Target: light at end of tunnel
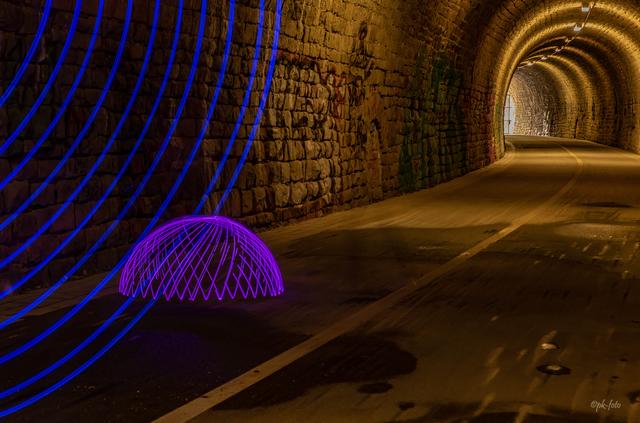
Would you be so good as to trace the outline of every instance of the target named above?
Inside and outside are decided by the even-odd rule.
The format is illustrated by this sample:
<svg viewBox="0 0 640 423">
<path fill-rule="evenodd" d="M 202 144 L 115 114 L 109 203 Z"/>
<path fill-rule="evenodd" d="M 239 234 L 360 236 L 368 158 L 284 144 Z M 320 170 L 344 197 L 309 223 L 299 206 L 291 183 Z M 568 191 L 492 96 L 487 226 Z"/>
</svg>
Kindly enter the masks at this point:
<svg viewBox="0 0 640 423">
<path fill-rule="evenodd" d="M 583 3 L 581 9 L 582 12 L 587 13 L 590 11 L 590 5 L 587 3 Z"/>
<path fill-rule="evenodd" d="M 541 59 L 542 60 L 544 61 L 548 59 L 548 57 L 546 56 L 542 56 Z"/>
</svg>

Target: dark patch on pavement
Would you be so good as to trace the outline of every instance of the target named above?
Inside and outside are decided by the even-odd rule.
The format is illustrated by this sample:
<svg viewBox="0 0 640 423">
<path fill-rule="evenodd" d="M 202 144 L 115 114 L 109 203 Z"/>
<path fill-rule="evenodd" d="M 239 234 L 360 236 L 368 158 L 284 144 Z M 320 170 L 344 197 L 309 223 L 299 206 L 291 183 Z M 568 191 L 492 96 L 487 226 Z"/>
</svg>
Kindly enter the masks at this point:
<svg viewBox="0 0 640 423">
<path fill-rule="evenodd" d="M 426 256 L 430 262 L 439 263 L 445 262 L 455 256 L 457 242 L 472 242 L 484 239 L 487 233 L 497 232 L 507 224 L 501 225 L 498 229 L 495 224 L 468 227 L 452 228 L 378 228 L 346 230 L 323 232 L 300 239 L 292 243 L 289 250 L 282 256 L 290 258 L 317 257 L 340 257 L 354 261 L 354 267 L 357 260 L 391 260 L 405 262 L 417 261 L 424 262 Z M 424 250 L 425 246 L 440 248 L 431 248 Z"/>
<path fill-rule="evenodd" d="M 269 324 L 266 315 L 287 311 L 277 300 L 265 302 L 227 305 L 211 304 L 178 304 L 159 302 L 134 330 L 92 367 L 51 396 L 10 417 L 6 421 L 61 422 L 77 421 L 98 422 L 148 422 L 180 406 L 216 386 L 241 374 L 279 353 L 305 340 L 308 336 L 286 331 Z M 94 310 L 99 309 L 98 317 L 81 320 L 84 326 L 78 324 L 62 328 L 62 333 L 55 340 L 15 361 L 20 365 L 5 366 L 1 388 L 12 386 L 53 360 L 63 355 L 70 346 L 80 342 L 103 316 L 121 303 L 123 298 L 114 296 L 101 298 L 92 303 Z M 115 327 L 62 371 L 67 372 L 76 366 L 99 346 L 129 319 L 122 319 Z M 61 311 L 31 318 L 39 324 L 28 327 L 30 335 L 59 317 Z M 39 391 L 52 380 L 46 380 L 22 392 L 3 405 L 6 407 Z M 55 375 L 58 379 L 63 372 Z"/>
<path fill-rule="evenodd" d="M 455 423 L 512 423 L 518 420 L 519 412 L 515 411 L 489 411 L 476 416 L 475 414 L 479 406 L 479 403 L 434 403 L 429 405 L 429 411 L 422 416 L 411 419 L 401 419 L 406 423 L 424 423 L 441 422 L 445 421 Z M 574 413 L 569 410 L 559 408 L 547 405 L 544 409 L 545 414 L 540 414 L 540 411 L 527 414 L 524 420 L 527 423 L 595 423 L 599 421 L 598 415 L 589 413 Z M 507 407 L 513 409 L 518 409 L 523 403 L 509 405 L 504 404 L 500 407 Z"/>
<path fill-rule="evenodd" d="M 398 408 L 403 411 L 405 411 L 414 408 L 416 404 L 413 402 L 404 402 L 404 401 L 398 403 Z"/>
<path fill-rule="evenodd" d="M 571 373 L 570 369 L 564 366 L 557 364 L 544 364 L 535 368 L 540 372 L 549 375 L 559 376 L 560 375 L 567 375 Z"/>
<path fill-rule="evenodd" d="M 358 388 L 358 392 L 368 394 L 381 394 L 387 392 L 393 388 L 393 385 L 387 382 L 376 382 L 362 385 Z"/>
<path fill-rule="evenodd" d="M 636 403 L 640 403 L 640 390 L 636 390 L 631 392 L 627 395 L 629 399 L 629 400 L 632 404 Z"/>
<path fill-rule="evenodd" d="M 339 383 L 353 383 L 386 380 L 396 376 L 409 374 L 416 370 L 417 360 L 412 354 L 399 348 L 395 343 L 375 335 L 368 336 L 346 336 L 340 337 L 297 361 L 266 379 L 256 384 L 217 406 L 215 409 L 246 409 L 269 406 L 292 400 L 303 395 L 308 391 L 317 386 Z"/>
<path fill-rule="evenodd" d="M 537 414 L 527 414 L 524 420 L 528 423 L 573 423 L 593 421 L 597 421 L 597 419 L 591 418 L 584 416 L 572 416 L 568 413 L 560 416 Z M 464 421 L 471 423 L 512 423 L 518 420 L 519 412 L 497 412 L 483 414 L 474 418 L 460 420 L 460 423 Z"/>
<path fill-rule="evenodd" d="M 339 304 L 346 305 L 354 305 L 367 304 L 378 300 L 384 297 L 393 291 L 380 291 L 382 292 L 370 293 L 356 296 L 346 299 Z"/>
<path fill-rule="evenodd" d="M 632 206 L 631 205 L 614 202 L 606 201 L 604 202 L 597 202 L 583 203 L 583 206 L 588 207 L 609 208 L 632 208 Z"/>
</svg>

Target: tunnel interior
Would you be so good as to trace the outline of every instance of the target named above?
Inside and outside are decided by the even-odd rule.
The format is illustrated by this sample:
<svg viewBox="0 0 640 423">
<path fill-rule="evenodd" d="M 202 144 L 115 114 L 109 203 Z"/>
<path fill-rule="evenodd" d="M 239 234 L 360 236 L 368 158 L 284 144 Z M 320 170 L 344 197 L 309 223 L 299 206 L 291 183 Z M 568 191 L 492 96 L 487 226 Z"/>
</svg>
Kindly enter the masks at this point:
<svg viewBox="0 0 640 423">
<path fill-rule="evenodd" d="M 589 412 L 592 402 L 622 385 L 635 419 L 640 408 L 638 324 L 640 268 L 640 193 L 639 189 L 640 0 L 119 0 L 0 0 L 0 330 L 7 329 L 0 343 L 0 418 L 27 409 L 27 421 L 44 421 L 63 408 L 76 421 L 150 421 L 194 398 L 208 411 L 263 412 L 262 405 L 292 404 L 296 397 L 320 413 L 351 404 L 371 423 L 370 407 L 406 382 L 403 395 L 388 397 L 383 421 L 443 421 L 448 413 L 448 421 L 524 420 L 527 412 L 557 414 L 563 422 L 567 406 Z M 218 408 L 227 399 L 226 380 L 238 388 L 259 388 Z M 568 380 L 557 396 L 551 376 Z M 340 383 L 355 384 L 327 395 L 314 388 L 333 390 Z M 546 394 L 546 411 L 531 407 Z M 303 406 L 300 417 L 272 421 L 310 420 Z M 318 423 L 334 421 L 316 414 Z M 506 416 L 503 403 L 515 407 Z"/>
<path fill-rule="evenodd" d="M 516 110 L 515 101 L 513 96 L 510 91 L 505 101 L 504 114 L 504 135 L 515 135 L 516 117 Z"/>
<path fill-rule="evenodd" d="M 10 254 L 24 241 L 31 244 L 13 257 L 10 276 L 32 268 L 51 254 L 63 265 L 34 275 L 44 284 L 62 274 L 75 255 L 100 239 L 100 229 L 122 218 L 111 240 L 94 255 L 91 269 L 108 270 L 149 222 L 184 164 L 189 170 L 167 209 L 166 218 L 180 217 L 200 203 L 207 212 L 216 210 L 256 228 L 265 228 L 361 206 L 437 185 L 499 161 L 505 153 L 504 134 L 540 135 L 583 139 L 640 153 L 637 112 L 640 35 L 639 10 L 634 0 L 568 1 L 564 0 L 434 1 L 428 8 L 420 0 L 409 0 L 400 6 L 391 1 L 343 0 L 329 4 L 284 2 L 278 15 L 272 3 L 260 16 L 256 2 L 238 1 L 226 74 L 221 71 L 230 16 L 225 1 L 202 2 L 204 24 L 202 57 L 191 67 L 200 6 L 190 5 L 177 28 L 175 4 L 159 8 L 158 43 L 150 49 L 153 61 L 130 112 L 123 113 L 143 64 L 143 52 L 151 40 L 153 16 L 147 6 L 132 5 L 133 25 L 127 36 L 125 7 L 105 6 L 99 21 L 98 4 L 56 3 L 30 64 L 0 113 L 0 132 L 13 142 L 0 153 L 1 182 L 0 211 L 4 239 L 0 252 Z M 37 28 L 42 13 L 40 5 L 0 1 L 0 31 L 3 38 L 1 82 L 8 87 Z M 277 17 L 281 20 L 272 77 L 263 109 L 259 108 L 268 68 Z M 169 143 L 160 142 L 174 117 L 181 91 L 188 96 Z M 220 75 L 220 96 L 205 132 L 198 133 Z M 72 239 L 65 249 L 52 253 L 52 245 L 32 229 L 47 224 L 49 241 Z M 178 53 L 172 60 L 165 46 L 174 36 Z M 74 37 L 73 15 L 78 14 L 81 37 Z M 245 24 L 263 16 L 263 28 Z M 131 202 L 131 211 L 119 216 L 120 209 Z M 117 65 L 115 51 L 121 51 L 122 64 Z M 231 167 L 244 162 L 235 177 Z M 56 86 L 56 72 L 65 78 Z M 192 67 L 192 83 L 186 83 Z"/>
<path fill-rule="evenodd" d="M 562 137 L 589 140 L 638 152 L 640 147 L 637 133 L 638 117 L 636 113 L 638 90 L 637 74 L 640 27 L 638 20 L 638 9 L 632 2 L 618 1 L 560 2 L 528 7 L 514 23 L 514 27 L 507 50 L 511 51 L 510 78 L 506 92 L 515 104 L 514 134 Z"/>
</svg>

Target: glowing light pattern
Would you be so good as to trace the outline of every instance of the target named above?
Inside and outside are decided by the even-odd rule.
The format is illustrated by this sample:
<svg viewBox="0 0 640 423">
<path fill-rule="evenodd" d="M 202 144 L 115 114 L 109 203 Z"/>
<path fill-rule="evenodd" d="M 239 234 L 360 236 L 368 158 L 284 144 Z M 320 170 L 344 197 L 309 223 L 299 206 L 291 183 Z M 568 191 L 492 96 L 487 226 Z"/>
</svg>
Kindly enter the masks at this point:
<svg viewBox="0 0 640 423">
<path fill-rule="evenodd" d="M 192 216 L 173 220 L 154 231 L 142 242 L 138 244 L 123 270 L 119 286 L 120 293 L 130 296 L 150 297 L 156 299 L 163 297 L 167 300 L 174 298 L 193 301 L 200 299 L 207 301 L 212 297 L 218 300 L 225 299 L 271 297 L 282 294 L 284 290 L 281 274 L 273 256 L 265 244 L 249 230 L 233 220 L 219 216 Z"/>
<path fill-rule="evenodd" d="M 149 311 L 155 303 L 154 299 L 135 315 L 112 339 L 78 367 L 45 389 L 31 396 L 21 400 L 10 407 L 0 411 L 0 417 L 10 415 L 32 404 L 49 395 L 79 375 L 104 355 L 135 326 L 138 321 Z M 236 0 L 231 0 L 229 28 L 222 71 L 207 118 L 203 125 L 197 141 L 179 176 L 164 202 L 149 225 L 151 227 L 168 206 L 185 176 L 188 168 L 198 152 L 200 144 L 208 126 L 219 92 L 226 67 L 231 43 L 231 29 L 233 25 L 233 6 Z M 63 357 L 31 378 L 16 386 L 12 389 L 23 389 L 63 365 L 91 342 L 99 335 L 125 311 L 135 298 L 131 297 L 105 321 L 86 339 Z M 36 344 L 54 331 L 70 319 L 81 309 L 114 277 L 121 268 L 130 253 L 126 253 L 123 258 L 92 292 L 61 319 L 27 345 L 9 354 L 14 357 Z M 197 62 L 200 52 L 204 22 L 206 0 L 202 0 L 200 18 L 200 23 L 194 63 Z M 274 72 L 279 38 L 274 36 L 268 68 L 268 76 L 272 77 Z M 279 34 L 282 11 L 282 0 L 277 0 L 274 27 L 274 34 Z M 174 122 L 169 132 L 172 133 L 177 125 L 183 104 L 182 100 Z M 271 79 L 265 82 L 263 97 L 267 95 L 271 85 Z M 188 81 L 189 86 L 194 75 L 191 71 Z M 251 137 L 255 136 L 256 128 L 251 131 Z M 182 11 L 182 0 L 177 10 Z M 265 1 L 261 1 L 262 9 Z M 257 113 L 261 115 L 262 109 Z M 142 235 L 147 234 L 146 229 Z"/>
<path fill-rule="evenodd" d="M 78 260 L 75 265 L 42 294 L 23 309 L 4 320 L 0 324 L 1 329 L 21 318 L 51 295 L 82 267 L 108 238 L 131 208 L 151 177 L 154 169 L 160 161 L 174 132 L 184 107 L 196 70 L 192 70 L 183 92 L 180 106 L 176 112 L 174 119 L 174 123 L 167 133 L 163 144 L 155 156 L 154 160 L 136 189 L 135 193 L 131 195 L 125 206 L 103 234 Z M 20 355 L 36 345 L 72 318 L 94 297 L 103 289 L 122 265 L 118 263 L 112 272 L 106 277 L 81 301 L 52 325 L 37 336 L 19 347 L 0 356 L 0 365 Z M 134 149 L 139 147 L 150 126 L 161 100 L 170 76 L 178 45 L 182 26 L 183 6 L 183 0 L 180 0 L 177 10 L 176 25 L 174 31 L 171 51 L 162 84 L 158 92 L 154 105 L 142 131 L 139 136 Z M 194 69 L 200 54 L 200 44 L 196 43 L 195 58 L 191 68 Z M 133 159 L 133 155 L 130 155 L 120 171 L 119 176 L 123 174 Z M 230 38 L 227 43 L 224 64 L 228 61 L 230 46 Z M 32 277 L 40 269 L 36 267 L 27 274 L 28 278 Z M 217 85 L 221 87 L 224 75 L 223 70 Z M 158 219 L 163 210 L 157 212 Z M 149 232 L 144 231 L 141 237 Z M 111 188 L 115 186 L 113 182 Z M 123 265 L 124 257 L 121 261 Z"/>
<path fill-rule="evenodd" d="M 0 364 L 11 360 L 27 351 L 49 336 L 66 323 L 88 304 L 116 275 L 124 265 L 133 248 L 119 262 L 86 297 L 45 330 L 34 338 L 19 347 L 0 356 Z M 202 0 L 198 36 L 188 79 L 172 124 L 165 137 L 165 143 L 156 154 L 156 160 L 159 161 L 178 124 L 194 79 L 197 65 L 201 52 L 204 29 L 206 6 L 206 0 Z M 129 298 L 91 335 L 71 352 L 40 372 L 29 380 L 29 384 L 50 373 L 73 357 L 108 327 L 118 316 L 125 311 L 132 302 L 133 298 Z M 219 77 L 213 103 L 209 107 L 214 108 L 221 89 L 231 50 L 231 38 L 234 19 L 234 12 L 235 0 L 231 0 L 229 25 L 225 47 L 222 72 Z M 188 160 L 185 167 L 175 182 L 172 190 L 168 195 L 152 221 L 139 239 L 143 238 L 151 229 L 168 205 L 181 183 L 191 162 Z M 65 382 L 52 387 L 33 397 L 4 411 L 0 411 L 0 417 L 11 414 L 25 407 L 43 397 L 63 386 Z M 171 57 L 175 54 L 182 24 L 183 6 L 183 0 L 179 0 Z M 126 206 L 110 226 L 110 230 L 116 227 L 135 201 L 135 197 L 131 197 Z M 87 251 L 72 270 L 76 272 L 97 249 L 97 242 L 91 249 Z M 55 284 L 57 285 L 44 292 L 36 301 L 42 302 L 44 297 L 50 295 L 52 288 L 58 287 L 67 280 L 69 272 Z M 152 173 L 148 173 L 138 187 L 136 194 L 139 195 Z M 110 348 L 104 347 L 94 361 Z M 103 242 L 108 236 L 109 230 L 100 237 Z M 167 75 L 171 69 L 171 66 L 167 66 Z M 209 125 L 207 120 L 204 126 Z M 193 150 L 198 150 L 196 145 Z"/>
<path fill-rule="evenodd" d="M 127 5 L 126 20 L 125 27 L 122 33 L 115 59 L 101 94 L 93 108 L 89 117 L 74 140 L 73 144 L 68 149 L 63 157 L 43 183 L 39 186 L 38 190 L 43 190 L 46 186 L 64 166 L 67 161 L 73 154 L 90 129 L 108 94 L 115 77 L 125 49 L 127 37 L 129 33 L 133 4 L 133 0 L 128 0 Z M 56 221 L 69 206 L 73 200 L 77 197 L 88 180 L 85 178 L 82 184 L 78 185 L 72 193 L 58 209 L 46 222 L 41 225 L 35 233 L 25 240 L 23 244 L 0 261 L 0 268 L 4 267 L 20 255 Z M 95 161 L 99 164 L 110 147 L 113 143 L 115 139 L 111 139 L 103 151 L 99 161 Z M 0 292 L 0 299 L 4 298 L 20 286 L 14 285 L 11 290 L 7 290 Z M 97 165 L 94 164 L 93 173 L 97 169 Z"/>
<path fill-rule="evenodd" d="M 44 7 L 43 13 L 41 18 L 33 40 L 24 59 L 18 69 L 16 73 L 5 90 L 0 96 L 0 108 L 4 105 L 24 75 L 25 72 L 39 46 L 48 20 L 50 15 L 53 0 L 47 0 Z"/>
<path fill-rule="evenodd" d="M 8 289 L 10 293 L 26 283 L 41 270 L 61 251 L 66 247 L 69 243 L 88 223 L 114 189 L 128 168 L 147 133 L 159 105 L 168 82 L 175 57 L 181 24 L 181 9 L 178 15 L 178 20 L 173 38 L 172 46 L 162 83 L 155 100 L 154 104 L 142 130 L 123 165 L 102 196 L 91 210 L 68 236 L 43 260 L 34 267 Z M 132 204 L 137 199 L 137 195 L 131 195 L 126 207 L 120 213 L 118 217 L 84 255 L 79 258 L 72 268 L 43 293 L 26 306 L 12 315 L 0 320 L 0 329 L 4 328 L 27 314 L 52 294 L 79 270 L 115 229 Z M 157 31 L 157 25 L 159 16 L 160 0 L 157 0 L 154 7 L 154 13 L 152 27 L 143 64 L 131 97 L 115 130 L 107 144 L 112 144 L 124 125 L 144 80 L 145 75 L 152 53 Z M 84 186 L 99 165 L 94 164 L 83 180 L 80 185 Z M 108 150 L 106 147 L 97 162 L 101 162 Z M 151 175 L 155 167 L 150 167 L 145 174 Z M 2 363 L 4 356 L 0 356 L 0 363 Z M 165 149 L 160 149 L 162 155 Z"/>
<path fill-rule="evenodd" d="M 243 268 L 234 269 L 235 264 L 233 258 L 226 264 L 228 247 L 226 243 L 215 244 L 212 248 L 198 253 L 200 243 L 190 244 L 186 247 L 181 244 L 183 238 L 192 239 L 193 235 L 187 235 L 181 230 L 174 231 L 166 238 L 161 227 L 141 243 L 127 263 L 120 282 L 120 292 L 125 295 L 136 296 L 137 281 L 148 281 L 140 296 L 145 297 L 151 292 L 150 296 L 155 300 L 161 296 L 168 300 L 175 296 L 181 300 L 186 297 L 193 302 L 201 292 L 203 299 L 208 300 L 214 291 L 217 299 L 222 300 L 225 295 L 226 284 L 216 280 L 220 267 L 212 275 L 208 269 L 198 267 L 206 263 L 214 262 L 216 266 L 227 267 L 228 272 L 237 271 L 244 273 Z M 264 0 L 261 0 L 258 31 L 250 78 L 239 116 L 223 156 L 196 209 L 196 213 L 200 212 L 217 181 L 234 144 L 248 104 L 251 90 L 257 69 L 262 31 Z M 275 67 L 270 65 L 261 98 L 259 110 L 256 114 L 248 142 L 245 146 L 241 160 L 236 169 L 237 174 L 242 167 L 255 137 L 269 93 Z M 272 283 L 268 277 L 264 279 L 264 270 L 257 270 L 256 279 L 244 279 L 244 286 L 236 280 L 236 289 L 228 297 L 235 300 L 239 288 L 243 298 L 251 297 L 256 298 L 256 290 L 265 288 L 264 284 Z M 173 255 L 181 257 L 180 268 L 186 269 L 192 267 L 191 271 L 180 271 L 174 272 L 161 268 L 168 265 L 163 258 Z M 143 247 L 150 243 L 154 245 L 154 238 L 162 234 L 163 244 L 170 250 L 150 253 Z M 274 268 L 279 276 L 279 269 L 270 251 L 266 247 L 261 251 L 264 256 L 261 260 L 270 263 L 266 267 L 268 275 Z M 183 230 L 189 231 L 194 219 L 225 219 L 215 216 L 185 218 Z M 238 175 L 234 173 L 216 210 L 223 204 Z M 274 47 L 279 39 L 279 24 L 274 29 Z M 270 296 L 277 295 L 283 291 L 281 275 L 279 281 L 281 291 Z M 270 62 L 275 63 L 274 49 Z M 159 279 L 154 279 L 155 273 L 160 273 Z M 244 254 L 242 248 L 249 248 L 245 246 L 240 249 L 239 254 Z M 142 263 L 147 258 L 151 263 Z M 207 239 L 210 234 L 205 234 L 203 238 Z M 206 288 L 202 287 L 202 283 L 208 284 Z M 144 273 L 137 274 L 138 270 Z"/>
<path fill-rule="evenodd" d="M 74 13 L 64 45 L 55 66 L 46 83 L 42 91 L 34 103 L 15 130 L 14 129 L 4 142 L 0 146 L 0 154 L 2 154 L 8 149 L 18 136 L 24 129 L 47 96 L 55 81 L 57 76 L 60 71 L 70 47 L 77 27 L 82 4 L 82 0 L 77 0 L 74 10 Z"/>
<path fill-rule="evenodd" d="M 2 189 L 13 180 L 16 176 L 30 161 L 42 146 L 51 134 L 65 113 L 71 102 L 77 89 L 81 82 L 88 66 L 93 53 L 103 16 L 104 4 L 104 0 L 100 0 L 99 2 L 97 15 L 94 24 L 90 40 L 79 70 L 72 84 L 55 116 L 26 155 L 0 180 L 0 189 Z M 50 173 L 46 180 L 41 183 L 18 208 L 0 223 L 0 230 L 2 230 L 17 218 L 42 192 L 48 185 L 55 176 L 64 163 L 58 165 L 54 171 Z M 17 139 L 19 132 L 15 132 L 13 136 L 9 138 L 3 147 L 6 148 Z M 126 24 L 127 31 L 130 24 L 130 19 Z"/>
</svg>

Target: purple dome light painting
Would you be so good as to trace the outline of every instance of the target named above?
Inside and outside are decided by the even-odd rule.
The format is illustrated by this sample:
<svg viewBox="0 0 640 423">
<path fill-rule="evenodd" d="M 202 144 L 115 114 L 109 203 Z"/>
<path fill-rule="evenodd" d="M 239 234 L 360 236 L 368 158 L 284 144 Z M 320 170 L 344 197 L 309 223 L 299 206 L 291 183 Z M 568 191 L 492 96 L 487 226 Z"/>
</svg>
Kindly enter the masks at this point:
<svg viewBox="0 0 640 423">
<path fill-rule="evenodd" d="M 265 244 L 246 227 L 230 219 L 220 216 L 189 216 L 170 221 L 155 230 L 135 247 L 123 270 L 118 289 L 122 295 L 158 299 L 163 296 L 166 300 L 176 299 L 193 301 L 213 299 L 217 300 L 252 299 L 278 296 L 284 292 L 282 276 L 274 257 Z"/>
</svg>

